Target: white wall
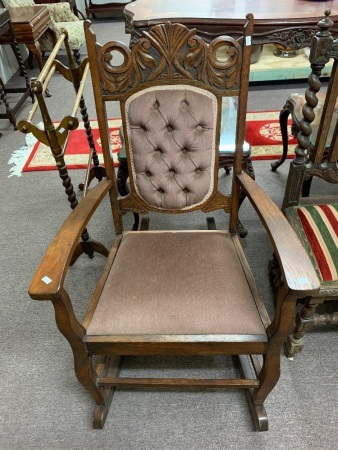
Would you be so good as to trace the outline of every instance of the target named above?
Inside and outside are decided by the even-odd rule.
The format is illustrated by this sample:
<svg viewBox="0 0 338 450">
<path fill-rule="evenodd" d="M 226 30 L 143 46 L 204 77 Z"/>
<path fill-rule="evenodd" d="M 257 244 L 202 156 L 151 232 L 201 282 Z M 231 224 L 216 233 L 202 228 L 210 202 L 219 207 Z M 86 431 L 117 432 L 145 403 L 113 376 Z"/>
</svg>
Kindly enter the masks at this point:
<svg viewBox="0 0 338 450">
<path fill-rule="evenodd" d="M 78 11 L 79 11 L 84 15 L 82 16 L 86 17 L 85 8 L 85 1 L 83 0 L 76 0 L 76 4 Z M 107 0 L 108 3 L 109 0 Z M 80 17 L 81 19 L 81 16 Z"/>
<path fill-rule="evenodd" d="M 0 45 L 0 76 L 3 82 L 7 83 L 12 76 L 18 71 L 19 65 L 17 61 L 14 53 L 9 45 Z M 24 45 L 19 45 L 20 53 L 24 61 L 28 56 L 28 51 Z"/>
</svg>

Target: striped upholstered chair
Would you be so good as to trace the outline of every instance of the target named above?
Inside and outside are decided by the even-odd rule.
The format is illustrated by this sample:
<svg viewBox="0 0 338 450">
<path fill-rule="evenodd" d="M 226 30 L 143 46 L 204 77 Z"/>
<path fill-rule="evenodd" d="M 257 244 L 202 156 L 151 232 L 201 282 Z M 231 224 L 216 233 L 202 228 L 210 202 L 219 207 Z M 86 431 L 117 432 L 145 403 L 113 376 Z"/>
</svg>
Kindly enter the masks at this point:
<svg viewBox="0 0 338 450">
<path fill-rule="evenodd" d="M 338 73 L 337 69 L 338 57 L 338 40 L 334 40 L 328 30 L 333 24 L 327 11 L 325 19 L 318 23 L 319 30 L 313 38 L 311 48 L 310 59 L 312 71 L 308 79 L 309 85 L 305 95 L 306 102 L 302 110 L 303 117 L 299 124 L 298 145 L 295 150 L 296 156 L 291 163 L 286 188 L 282 209 L 290 223 L 300 238 L 311 259 L 321 283 L 319 294 L 302 300 L 302 307 L 297 315 L 294 331 L 288 338 L 286 346 L 286 352 L 288 356 L 292 356 L 303 349 L 303 339 L 306 329 L 315 325 L 338 323 L 338 312 L 331 312 L 336 310 L 334 303 L 326 304 L 330 311 L 325 308 L 325 314 L 318 314 L 317 309 L 319 304 L 338 299 L 338 197 L 327 193 L 335 194 L 333 186 L 323 184 L 321 191 L 323 195 L 319 197 L 310 196 L 310 186 L 314 177 L 320 178 L 328 183 L 338 183 L 338 170 L 337 166 L 338 150 L 338 124 L 336 110 L 336 106 L 338 94 Z M 312 121 L 316 120 L 314 109 L 320 99 L 320 73 L 332 57 L 334 61 L 330 79 L 319 123 L 312 129 Z"/>
</svg>

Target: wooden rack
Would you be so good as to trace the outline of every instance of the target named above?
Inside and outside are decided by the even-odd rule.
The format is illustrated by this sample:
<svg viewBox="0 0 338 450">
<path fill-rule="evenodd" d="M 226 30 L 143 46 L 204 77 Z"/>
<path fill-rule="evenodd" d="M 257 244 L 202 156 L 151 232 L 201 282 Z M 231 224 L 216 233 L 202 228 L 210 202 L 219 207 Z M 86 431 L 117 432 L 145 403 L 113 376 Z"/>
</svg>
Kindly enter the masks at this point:
<svg viewBox="0 0 338 450">
<path fill-rule="evenodd" d="M 73 209 L 79 204 L 68 171 L 64 156 L 70 132 L 78 128 L 79 124 L 77 114 L 80 109 L 86 132 L 89 149 L 89 158 L 83 190 L 85 196 L 89 181 L 95 177 L 100 181 L 105 175 L 105 169 L 100 165 L 94 142 L 83 94 L 85 83 L 89 70 L 89 63 L 87 58 L 82 61 L 80 65 L 76 65 L 68 41 L 68 35 L 65 30 L 60 36 L 55 46 L 38 78 L 31 78 L 31 89 L 37 98 L 26 120 L 21 120 L 18 125 L 19 130 L 25 134 L 31 133 L 41 142 L 50 148 L 71 208 Z M 76 95 L 72 111 L 69 115 L 65 116 L 56 128 L 52 120 L 45 101 L 44 95 L 53 76 L 57 70 L 66 80 L 72 82 Z M 101 244 L 90 239 L 87 229 L 81 235 L 82 240 L 74 254 L 73 264 L 82 253 L 86 253 L 89 257 L 93 257 L 95 252 L 108 256 L 108 250 Z M 66 50 L 69 67 L 67 67 L 55 58 L 63 42 Z M 35 113 L 39 107 L 42 117 L 43 129 L 32 123 Z"/>
</svg>

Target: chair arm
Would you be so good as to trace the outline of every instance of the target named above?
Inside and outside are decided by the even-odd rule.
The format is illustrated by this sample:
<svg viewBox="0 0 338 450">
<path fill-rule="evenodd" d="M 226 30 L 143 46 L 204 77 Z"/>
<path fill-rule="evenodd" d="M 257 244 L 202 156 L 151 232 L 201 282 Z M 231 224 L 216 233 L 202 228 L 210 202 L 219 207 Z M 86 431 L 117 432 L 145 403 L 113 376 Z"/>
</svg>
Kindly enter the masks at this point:
<svg viewBox="0 0 338 450">
<path fill-rule="evenodd" d="M 258 214 L 263 224 L 267 231 L 277 256 L 284 281 L 290 290 L 299 297 L 303 297 L 309 295 L 314 295 L 319 292 L 320 283 L 314 268 L 307 253 L 295 232 L 283 214 L 274 202 L 260 186 L 249 176 L 244 171 L 236 176 L 241 187 L 244 191 Z"/>
<path fill-rule="evenodd" d="M 78 21 L 79 19 L 72 11 L 68 2 L 59 2 L 61 3 L 56 3 L 44 4 L 44 6 L 47 6 L 50 16 L 52 20 L 53 21 L 57 23 L 60 22 L 69 22 Z"/>
<path fill-rule="evenodd" d="M 32 299 L 39 300 L 52 300 L 62 287 L 72 255 L 78 243 L 82 233 L 93 214 L 113 184 L 111 181 L 104 179 L 82 199 L 68 217 L 54 238 L 46 252 L 34 276 L 29 289 L 29 294 Z"/>
</svg>

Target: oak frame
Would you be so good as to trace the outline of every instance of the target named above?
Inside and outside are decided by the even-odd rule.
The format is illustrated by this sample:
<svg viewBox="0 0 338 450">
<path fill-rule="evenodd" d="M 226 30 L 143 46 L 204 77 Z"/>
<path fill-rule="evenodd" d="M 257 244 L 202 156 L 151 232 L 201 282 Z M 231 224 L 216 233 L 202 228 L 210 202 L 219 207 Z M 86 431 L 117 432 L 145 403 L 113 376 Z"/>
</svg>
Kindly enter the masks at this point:
<svg viewBox="0 0 338 450">
<path fill-rule="evenodd" d="M 219 140 L 222 95 L 239 94 L 238 122 L 232 196 L 227 199 L 215 189 L 211 198 L 199 208 L 207 212 L 217 209 L 228 210 L 230 214 L 229 233 L 265 329 L 264 335 L 216 335 L 172 335 L 90 336 L 86 333 L 109 273 L 124 237 L 122 215 L 129 210 L 144 212 L 145 205 L 135 193 L 131 182 L 132 193 L 127 197 L 119 198 L 117 192 L 115 174 L 111 160 L 106 120 L 105 102 L 118 99 L 122 102 L 122 117 L 126 92 L 130 95 L 134 88 L 129 85 L 134 79 L 125 75 L 133 60 L 136 74 L 140 68 L 149 72 L 164 65 L 149 63 L 150 59 L 136 58 L 137 48 L 129 49 L 119 43 L 113 42 L 100 46 L 90 28 L 89 21 L 85 25 L 88 52 L 91 61 L 92 79 L 105 162 L 107 178 L 99 182 L 74 209 L 51 244 L 36 273 L 29 289 L 30 297 L 37 300 L 51 300 L 54 305 L 57 325 L 68 341 L 73 351 L 76 376 L 97 403 L 94 412 L 94 429 L 103 427 L 116 386 L 135 387 L 187 387 L 242 388 L 246 390 L 255 426 L 259 431 L 268 430 L 268 424 L 264 401 L 280 377 L 280 348 L 293 323 L 296 298 L 318 292 L 318 280 L 309 259 L 295 234 L 279 209 L 253 179 L 242 171 L 242 148 L 244 139 L 250 56 L 250 38 L 253 26 L 253 16 L 248 14 L 244 40 L 240 39 L 242 50 L 235 66 L 237 71 L 234 77 L 239 87 L 227 86 L 223 79 L 206 77 L 207 60 L 221 74 L 228 70 L 227 64 L 221 66 L 214 58 L 214 49 L 229 38 L 217 38 L 214 44 L 207 45 L 190 30 L 179 24 L 169 24 L 159 25 L 143 36 L 139 45 L 147 50 L 153 45 L 157 50 L 164 41 L 169 47 L 163 46 L 162 51 L 169 68 L 174 73 L 163 77 L 176 82 L 208 86 L 218 98 L 218 121 L 215 134 Z M 76 319 L 70 298 L 64 286 L 65 278 L 80 236 L 105 195 L 110 197 L 116 237 L 82 324 Z M 256 210 L 276 252 L 285 281 L 278 295 L 275 316 L 271 323 L 259 294 L 236 232 L 240 191 L 245 193 Z M 241 378 L 225 380 L 167 379 L 118 378 L 121 355 L 156 355 L 160 353 L 166 355 L 235 355 L 241 363 Z M 190 46 L 196 50 L 196 45 L 202 52 L 201 65 L 205 69 L 199 72 L 200 66 L 191 64 L 186 74 L 178 73 L 176 55 L 190 56 Z M 110 53 L 112 48 L 117 48 L 124 53 L 126 62 L 116 69 L 110 66 Z M 135 89 L 149 85 L 149 81 L 136 80 Z M 101 355 L 97 368 L 93 366 L 92 355 Z M 170 45 L 178 41 L 175 52 L 170 52 Z M 104 82 L 107 74 L 112 77 L 109 85 Z M 262 369 L 256 355 L 263 355 Z M 209 219 L 209 231 L 213 234 L 213 223 Z M 168 40 L 161 40 L 159 36 L 171 36 Z M 158 81 L 154 78 L 150 85 L 156 86 Z M 51 280 L 47 285 L 44 280 L 46 276 Z M 157 210 L 147 204 L 147 210 Z M 149 230 L 132 233 L 151 233 Z M 182 212 L 174 209 L 170 214 Z M 216 162 L 215 177 L 218 168 Z"/>
</svg>

